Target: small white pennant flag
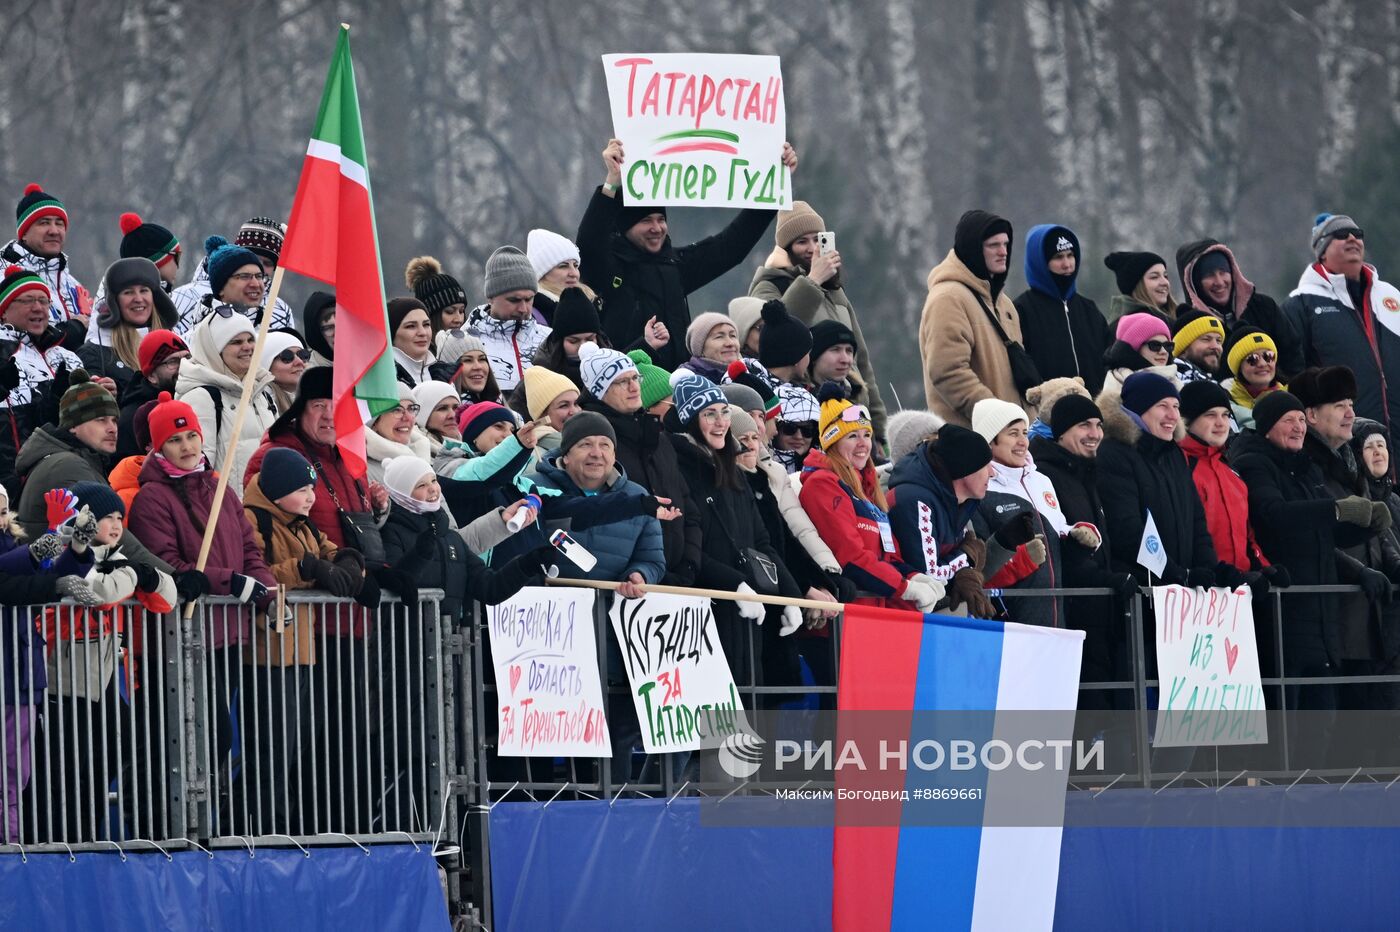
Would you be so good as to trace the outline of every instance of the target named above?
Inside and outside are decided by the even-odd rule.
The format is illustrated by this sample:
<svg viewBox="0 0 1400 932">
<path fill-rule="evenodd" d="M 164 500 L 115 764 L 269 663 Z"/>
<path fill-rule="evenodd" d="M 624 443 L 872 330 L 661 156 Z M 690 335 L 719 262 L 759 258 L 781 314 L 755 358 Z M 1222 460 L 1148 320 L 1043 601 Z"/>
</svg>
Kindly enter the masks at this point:
<svg viewBox="0 0 1400 932">
<path fill-rule="evenodd" d="M 1167 557 L 1154 519 L 1149 508 L 1146 513 L 1144 529 L 1137 556 L 1137 563 L 1145 568 L 1154 575 L 1161 577 L 1167 564 Z"/>
</svg>

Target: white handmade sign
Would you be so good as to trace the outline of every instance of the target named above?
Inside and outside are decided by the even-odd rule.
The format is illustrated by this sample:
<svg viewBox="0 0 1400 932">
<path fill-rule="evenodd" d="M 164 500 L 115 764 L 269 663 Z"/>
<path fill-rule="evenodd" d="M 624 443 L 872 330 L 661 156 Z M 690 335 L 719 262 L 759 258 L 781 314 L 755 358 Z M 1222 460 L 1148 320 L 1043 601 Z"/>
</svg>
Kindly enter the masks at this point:
<svg viewBox="0 0 1400 932">
<path fill-rule="evenodd" d="M 659 594 L 650 594 L 638 600 L 615 599 L 610 616 L 624 660 L 646 752 L 657 753 L 715 748 L 732 734 L 749 731 L 735 683 L 717 633 L 709 599 Z"/>
<path fill-rule="evenodd" d="M 489 631 L 498 695 L 499 755 L 506 756 L 608 757 L 611 753 L 597 658 L 594 619 L 595 590 L 528 586 L 504 603 L 488 607 Z"/>
<path fill-rule="evenodd" d="M 622 190 L 626 203 L 665 206 L 744 207 L 785 209 L 791 206 L 791 175 L 780 159 L 786 135 L 784 93 L 778 56 L 684 53 L 603 55 L 615 136 L 624 144 Z"/>
<path fill-rule="evenodd" d="M 1153 588 L 1159 691 L 1157 722 L 1153 744 L 1158 747 L 1231 745 L 1267 743 L 1266 709 L 1262 689 L 1250 591 L 1246 585 L 1232 591 L 1224 588 L 1200 589 L 1173 585 Z"/>
</svg>

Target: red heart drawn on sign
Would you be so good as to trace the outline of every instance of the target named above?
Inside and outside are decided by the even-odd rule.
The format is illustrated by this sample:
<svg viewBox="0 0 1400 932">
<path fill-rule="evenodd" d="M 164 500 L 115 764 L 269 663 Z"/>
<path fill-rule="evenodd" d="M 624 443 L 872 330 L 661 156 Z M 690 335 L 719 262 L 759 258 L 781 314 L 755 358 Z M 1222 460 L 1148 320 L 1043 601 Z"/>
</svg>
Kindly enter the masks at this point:
<svg viewBox="0 0 1400 932">
<path fill-rule="evenodd" d="M 1240 647 L 1236 644 L 1232 645 L 1228 637 L 1224 641 L 1227 664 L 1227 671 L 1232 672 L 1238 657 Z"/>
<path fill-rule="evenodd" d="M 512 695 L 514 695 L 518 684 L 521 678 L 521 668 L 513 664 L 509 669 L 510 690 Z"/>
</svg>

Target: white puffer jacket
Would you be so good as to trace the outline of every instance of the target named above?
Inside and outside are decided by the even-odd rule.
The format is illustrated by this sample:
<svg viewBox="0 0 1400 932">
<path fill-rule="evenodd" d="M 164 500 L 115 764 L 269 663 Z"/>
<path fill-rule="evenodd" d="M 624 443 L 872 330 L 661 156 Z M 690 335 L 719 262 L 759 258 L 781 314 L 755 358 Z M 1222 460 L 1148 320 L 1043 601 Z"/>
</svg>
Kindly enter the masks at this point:
<svg viewBox="0 0 1400 932">
<path fill-rule="evenodd" d="M 517 321 L 502 321 L 490 316 L 489 305 L 483 304 L 473 309 L 467 317 L 467 331 L 481 340 L 497 382 L 503 393 L 513 390 L 520 381 L 524 370 L 530 367 L 532 359 L 551 332 L 551 328 L 540 324 L 530 317 Z"/>
</svg>

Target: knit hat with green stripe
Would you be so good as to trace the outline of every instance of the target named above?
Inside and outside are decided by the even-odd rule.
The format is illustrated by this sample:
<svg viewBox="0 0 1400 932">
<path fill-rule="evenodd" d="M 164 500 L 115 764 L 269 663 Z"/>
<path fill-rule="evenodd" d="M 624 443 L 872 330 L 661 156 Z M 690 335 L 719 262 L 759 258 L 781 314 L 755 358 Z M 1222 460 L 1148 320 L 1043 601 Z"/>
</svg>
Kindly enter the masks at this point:
<svg viewBox="0 0 1400 932">
<path fill-rule="evenodd" d="M 157 224 L 145 222 L 134 212 L 120 214 L 119 225 L 123 235 L 119 248 L 120 258 L 146 258 L 158 266 L 181 253 L 180 241 L 170 230 Z"/>
<path fill-rule="evenodd" d="M 16 212 L 17 222 L 17 238 L 22 239 L 30 226 L 40 218 L 51 216 L 63 218 L 65 225 L 69 219 L 63 204 L 55 197 L 44 192 L 38 183 L 30 183 L 24 190 L 23 196 L 18 203 Z"/>
<path fill-rule="evenodd" d="M 10 265 L 5 270 L 3 279 L 0 279 L 0 315 L 4 314 L 13 300 L 21 294 L 29 291 L 40 292 L 52 299 L 49 287 L 38 275 L 18 265 Z"/>
</svg>

